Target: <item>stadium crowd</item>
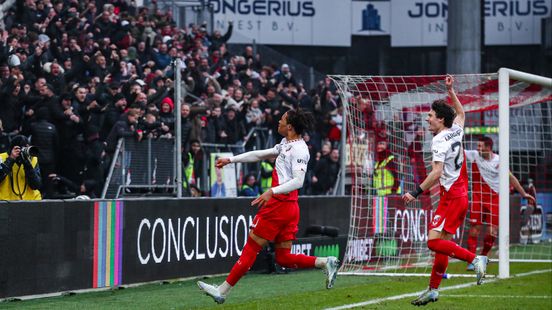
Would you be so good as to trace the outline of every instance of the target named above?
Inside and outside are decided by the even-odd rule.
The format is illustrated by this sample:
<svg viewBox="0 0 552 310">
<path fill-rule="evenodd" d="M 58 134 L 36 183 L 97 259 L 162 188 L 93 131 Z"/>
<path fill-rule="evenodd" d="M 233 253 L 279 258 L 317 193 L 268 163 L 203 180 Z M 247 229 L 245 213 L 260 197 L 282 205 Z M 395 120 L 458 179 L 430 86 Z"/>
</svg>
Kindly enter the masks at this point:
<svg viewBox="0 0 552 310">
<path fill-rule="evenodd" d="M 43 198 L 68 197 L 78 195 L 99 196 L 104 183 L 110 160 L 116 148 L 118 138 L 130 137 L 140 141 L 146 138 L 161 139 L 173 137 L 175 124 L 174 107 L 174 71 L 173 60 L 177 57 L 184 60 L 181 86 L 185 96 L 181 111 L 183 148 L 185 165 L 194 158 L 193 171 L 202 169 L 200 150 L 202 143 L 232 144 L 245 141 L 247 131 L 254 127 L 271 129 L 276 143 L 279 139 L 276 129 L 280 116 L 288 110 L 301 108 L 314 114 L 317 122 L 316 130 L 304 136 L 311 151 L 310 172 L 303 191 L 308 194 L 326 194 L 332 190 L 339 170 L 338 148 L 341 126 L 340 101 L 329 79 L 319 82 L 315 89 L 306 89 L 287 64 L 274 64 L 263 61 L 262 55 L 255 54 L 252 46 L 246 46 L 240 55 L 229 53 L 227 43 L 234 30 L 230 22 L 226 34 L 216 31 L 208 33 L 206 24 L 191 24 L 182 29 L 177 27 L 169 11 L 162 11 L 154 4 L 149 7 L 136 7 L 124 0 L 19 0 L 4 16 L 5 27 L 0 36 L 0 91 L 3 97 L 0 103 L 0 153 L 12 151 L 14 137 L 23 135 L 29 138 L 29 143 L 39 148 L 38 162 L 42 182 L 41 191 Z M 258 194 L 265 186 L 270 173 L 256 171 L 241 192 Z M 370 105 L 366 105 L 367 126 L 371 126 Z M 202 188 L 198 191 L 206 196 L 210 189 Z M 270 169 L 271 163 L 264 163 L 263 167 Z"/>
</svg>

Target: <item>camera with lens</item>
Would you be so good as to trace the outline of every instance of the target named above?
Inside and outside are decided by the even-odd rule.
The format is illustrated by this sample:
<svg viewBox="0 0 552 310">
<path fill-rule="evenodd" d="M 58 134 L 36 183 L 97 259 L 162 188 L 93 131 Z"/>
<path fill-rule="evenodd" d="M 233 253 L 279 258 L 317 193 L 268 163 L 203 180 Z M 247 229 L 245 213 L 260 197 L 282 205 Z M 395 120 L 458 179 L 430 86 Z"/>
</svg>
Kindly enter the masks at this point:
<svg viewBox="0 0 552 310">
<path fill-rule="evenodd" d="M 34 146 L 27 146 L 22 148 L 21 149 L 21 153 L 23 157 L 27 158 L 34 157 L 38 156 L 39 152 L 39 151 L 38 147 Z"/>
</svg>

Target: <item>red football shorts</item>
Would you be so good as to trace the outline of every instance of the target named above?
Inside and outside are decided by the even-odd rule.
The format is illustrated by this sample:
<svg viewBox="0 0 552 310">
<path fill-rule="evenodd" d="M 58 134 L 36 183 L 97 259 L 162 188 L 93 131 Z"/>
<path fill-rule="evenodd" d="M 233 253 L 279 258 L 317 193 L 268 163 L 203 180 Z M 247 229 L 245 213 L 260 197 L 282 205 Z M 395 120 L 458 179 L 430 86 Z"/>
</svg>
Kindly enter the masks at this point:
<svg viewBox="0 0 552 310">
<path fill-rule="evenodd" d="M 474 194 L 471 208 L 470 213 L 469 222 L 473 225 L 480 225 L 484 223 L 489 223 L 494 226 L 498 226 L 499 222 L 498 214 L 499 202 L 499 195 L 494 192 Z"/>
<path fill-rule="evenodd" d="M 296 233 L 298 232 L 299 214 L 299 207 L 297 201 L 281 201 L 273 198 L 268 201 L 266 205 L 261 208 L 256 215 L 250 228 L 251 228 L 254 234 L 266 240 L 273 241 L 277 243 L 296 239 Z"/>
<path fill-rule="evenodd" d="M 443 230 L 451 234 L 455 234 L 459 226 L 463 224 L 465 219 L 468 208 L 468 196 L 453 197 L 449 197 L 446 193 L 441 196 L 436 212 L 433 217 L 431 224 L 429 226 L 429 230 L 433 230 L 441 232 Z"/>
</svg>

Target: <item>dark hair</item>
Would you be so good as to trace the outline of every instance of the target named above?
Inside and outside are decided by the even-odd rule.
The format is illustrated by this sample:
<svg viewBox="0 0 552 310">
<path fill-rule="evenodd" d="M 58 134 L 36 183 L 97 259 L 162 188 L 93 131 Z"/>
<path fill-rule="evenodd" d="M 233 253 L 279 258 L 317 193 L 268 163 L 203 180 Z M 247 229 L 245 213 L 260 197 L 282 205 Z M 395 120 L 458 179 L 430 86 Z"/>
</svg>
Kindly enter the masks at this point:
<svg viewBox="0 0 552 310">
<path fill-rule="evenodd" d="M 297 134 L 302 135 L 306 131 L 311 130 L 313 126 L 314 120 L 312 113 L 299 109 L 297 110 L 289 110 L 287 113 L 287 123 L 291 125 L 294 129 Z"/>
<path fill-rule="evenodd" d="M 491 149 L 492 150 L 494 142 L 493 141 L 490 137 L 485 136 L 481 136 L 478 140 L 478 141 L 483 142 L 486 147 L 490 147 Z"/>
<path fill-rule="evenodd" d="M 431 109 L 436 112 L 436 117 L 442 119 L 444 119 L 444 123 L 445 127 L 449 128 L 452 127 L 453 122 L 456 115 L 454 109 L 443 100 L 435 100 L 432 104 Z"/>
</svg>

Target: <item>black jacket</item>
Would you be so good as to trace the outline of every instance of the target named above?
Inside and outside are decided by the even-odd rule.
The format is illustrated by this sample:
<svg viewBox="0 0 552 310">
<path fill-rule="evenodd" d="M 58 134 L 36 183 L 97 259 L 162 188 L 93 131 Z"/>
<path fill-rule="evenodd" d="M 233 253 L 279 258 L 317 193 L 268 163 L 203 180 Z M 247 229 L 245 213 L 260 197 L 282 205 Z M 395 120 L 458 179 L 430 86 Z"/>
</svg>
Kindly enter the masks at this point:
<svg viewBox="0 0 552 310">
<path fill-rule="evenodd" d="M 45 120 L 41 120 L 31 124 L 30 133 L 32 137 L 32 144 L 39 148 L 39 153 L 38 157 L 41 164 L 55 164 L 56 160 L 57 152 L 59 141 L 57 130 L 55 125 Z"/>
</svg>

